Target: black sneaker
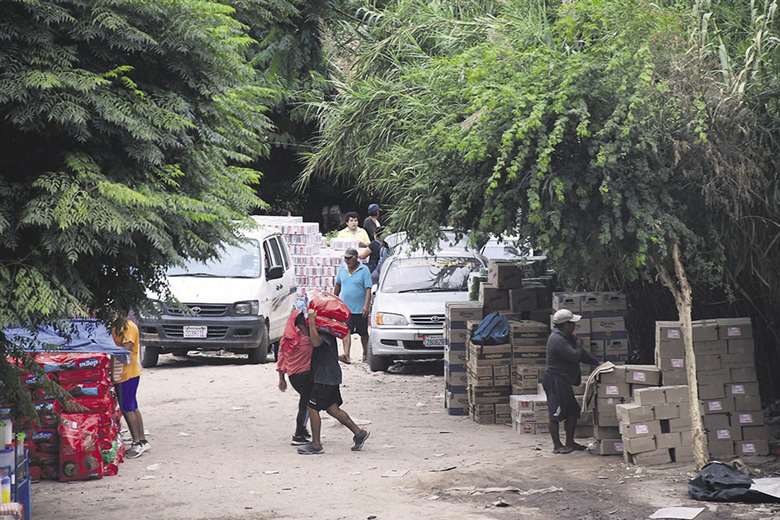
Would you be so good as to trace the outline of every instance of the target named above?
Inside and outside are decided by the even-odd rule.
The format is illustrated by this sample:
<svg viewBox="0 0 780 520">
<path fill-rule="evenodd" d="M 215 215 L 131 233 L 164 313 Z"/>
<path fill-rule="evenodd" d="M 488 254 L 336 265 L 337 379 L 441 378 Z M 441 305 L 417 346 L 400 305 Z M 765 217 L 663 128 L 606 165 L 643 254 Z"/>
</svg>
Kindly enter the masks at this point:
<svg viewBox="0 0 780 520">
<path fill-rule="evenodd" d="M 296 435 L 292 437 L 291 445 L 295 446 L 299 446 L 308 444 L 310 441 L 308 437 L 306 436 L 300 435 Z"/>
<path fill-rule="evenodd" d="M 359 451 L 362 449 L 365 442 L 370 436 L 370 431 L 364 430 L 353 436 L 354 446 L 350 449 L 353 451 Z"/>
</svg>

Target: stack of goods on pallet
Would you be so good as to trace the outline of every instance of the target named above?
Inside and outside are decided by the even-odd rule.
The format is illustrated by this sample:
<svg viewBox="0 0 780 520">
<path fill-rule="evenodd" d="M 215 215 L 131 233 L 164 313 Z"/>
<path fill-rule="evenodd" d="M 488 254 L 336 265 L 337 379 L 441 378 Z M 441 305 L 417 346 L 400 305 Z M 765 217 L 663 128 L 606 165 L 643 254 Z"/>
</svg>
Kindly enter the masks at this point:
<svg viewBox="0 0 780 520">
<path fill-rule="evenodd" d="M 546 322 L 552 303 L 551 276 L 531 277 L 526 276 L 533 273 L 532 264 L 526 264 L 520 261 L 491 261 L 488 265 L 487 278 L 479 286 L 479 301 L 483 303 L 486 315 L 493 312 L 511 313 L 512 319 L 537 321 Z"/>
<path fill-rule="evenodd" d="M 651 386 L 658 386 L 660 382 L 660 372 L 657 367 L 650 365 L 625 365 L 615 367 L 609 372 L 603 372 L 596 375 L 594 392 L 596 397 L 592 411 L 593 431 L 593 437 L 599 441 L 600 455 L 613 455 L 622 454 L 623 446 L 619 429 L 619 422 L 617 412 L 617 405 L 630 402 L 633 392 Z"/>
<path fill-rule="evenodd" d="M 478 302 L 450 302 L 446 304 L 444 335 L 446 342 L 444 358 L 445 392 L 445 407 L 450 415 L 467 415 L 468 411 L 466 367 L 467 345 L 470 334 L 468 327 L 468 322 L 481 320 L 484 313 L 482 305 Z"/>
<path fill-rule="evenodd" d="M 546 396 L 543 393 L 530 395 L 512 395 L 510 398 L 511 420 L 514 431 L 524 434 L 544 434 L 549 433 L 549 414 Z"/>
<path fill-rule="evenodd" d="M 478 345 L 469 341 L 467 355 L 467 390 L 469 413 L 472 419 L 479 424 L 505 424 L 510 422 L 509 397 L 511 393 L 511 372 L 512 352 L 510 344 L 490 345 Z"/>
<path fill-rule="evenodd" d="M 730 319 L 704 320 L 693 322 L 693 340 L 696 359 L 696 374 L 704 426 L 707 433 L 709 454 L 711 458 L 726 459 L 738 456 L 769 455 L 769 433 L 764 421 L 755 366 L 754 347 L 751 322 L 749 318 Z M 656 362 L 662 372 L 664 384 L 688 384 L 682 335 L 679 322 L 656 322 Z"/>
<path fill-rule="evenodd" d="M 510 321 L 510 342 L 512 350 L 512 377 L 513 393 L 527 394 L 534 393 L 541 382 L 546 361 L 546 344 L 549 334 L 549 329 L 544 323 L 527 320 L 522 321 Z"/>
<path fill-rule="evenodd" d="M 30 373 L 22 379 L 32 394 L 40 423 L 26 425 L 31 457 L 30 474 L 35 479 L 58 479 L 62 481 L 95 479 L 118 474 L 118 464 L 123 461 L 124 449 L 119 436 L 121 415 L 114 388 L 114 379 L 121 371 L 121 366 L 110 355 L 103 353 L 36 353 L 34 359 L 44 373 L 40 376 Z M 48 393 L 39 376 L 56 382 L 71 395 L 73 404 L 82 409 L 77 413 L 66 413 L 61 403 Z"/>
<path fill-rule="evenodd" d="M 618 416 L 624 454 L 627 463 L 641 465 L 650 465 L 674 462 L 691 462 L 693 459 L 691 421 L 687 385 L 639 388 L 634 393 L 635 402 L 616 405 L 616 411 Z"/>
</svg>

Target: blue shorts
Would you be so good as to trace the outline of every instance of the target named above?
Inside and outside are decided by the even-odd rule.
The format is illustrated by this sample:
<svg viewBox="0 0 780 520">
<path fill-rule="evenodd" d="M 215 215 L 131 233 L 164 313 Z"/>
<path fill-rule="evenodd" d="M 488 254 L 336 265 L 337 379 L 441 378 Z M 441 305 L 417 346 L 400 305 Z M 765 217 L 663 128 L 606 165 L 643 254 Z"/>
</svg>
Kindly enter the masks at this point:
<svg viewBox="0 0 780 520">
<path fill-rule="evenodd" d="M 132 412 L 138 410 L 137 398 L 136 400 L 138 385 L 139 387 L 140 377 L 135 377 L 116 385 L 117 387 L 119 398 L 120 409 L 124 412 Z"/>
</svg>

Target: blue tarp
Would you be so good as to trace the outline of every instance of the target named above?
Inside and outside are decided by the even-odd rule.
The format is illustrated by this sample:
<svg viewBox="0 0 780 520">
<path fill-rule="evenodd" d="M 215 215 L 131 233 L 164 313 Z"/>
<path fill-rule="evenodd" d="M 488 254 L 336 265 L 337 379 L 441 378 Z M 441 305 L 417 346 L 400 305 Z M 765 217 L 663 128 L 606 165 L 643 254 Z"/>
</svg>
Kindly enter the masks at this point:
<svg viewBox="0 0 780 520">
<path fill-rule="evenodd" d="M 115 344 L 109 331 L 101 321 L 86 319 L 74 319 L 53 325 L 42 326 L 35 330 L 22 327 L 6 328 L 3 332 L 7 340 L 29 352 L 67 352 L 90 353 L 105 353 L 118 357 L 121 362 L 129 364 L 129 352 Z"/>
</svg>

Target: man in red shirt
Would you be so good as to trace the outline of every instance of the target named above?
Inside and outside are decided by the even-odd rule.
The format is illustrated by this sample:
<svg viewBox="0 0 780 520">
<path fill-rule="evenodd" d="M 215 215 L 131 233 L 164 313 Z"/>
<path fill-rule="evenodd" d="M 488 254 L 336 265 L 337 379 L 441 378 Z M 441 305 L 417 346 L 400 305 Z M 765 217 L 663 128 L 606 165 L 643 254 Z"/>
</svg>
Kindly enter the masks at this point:
<svg viewBox="0 0 780 520">
<path fill-rule="evenodd" d="M 296 420 L 296 429 L 292 439 L 292 445 L 303 445 L 308 443 L 311 437 L 307 429 L 308 416 L 307 407 L 313 385 L 311 366 L 313 349 L 323 343 L 315 324 L 316 314 L 315 310 L 308 310 L 308 316 L 304 315 L 307 311 L 296 308 L 290 317 L 294 322 L 294 327 L 286 327 L 284 335 L 280 342 L 277 366 L 279 377 L 278 387 L 283 393 L 287 388 L 287 382 L 284 375 L 289 376 L 290 383 L 299 395 L 298 412 Z"/>
</svg>

